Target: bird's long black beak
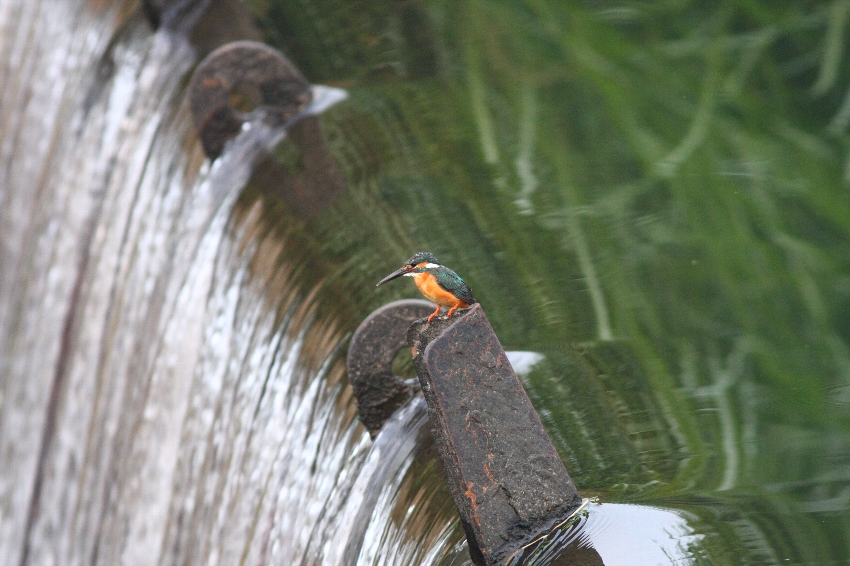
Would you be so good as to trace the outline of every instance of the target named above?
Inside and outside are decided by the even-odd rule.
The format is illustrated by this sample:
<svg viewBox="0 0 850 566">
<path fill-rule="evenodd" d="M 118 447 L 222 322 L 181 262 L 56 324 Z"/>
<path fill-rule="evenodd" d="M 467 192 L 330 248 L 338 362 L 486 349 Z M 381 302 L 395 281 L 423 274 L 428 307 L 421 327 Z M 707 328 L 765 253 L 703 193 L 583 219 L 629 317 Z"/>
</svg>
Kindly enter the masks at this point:
<svg viewBox="0 0 850 566">
<path fill-rule="evenodd" d="M 390 274 L 377 283 L 376 286 L 379 286 L 403 275 L 411 270 L 411 266 L 406 265 L 401 268 Z"/>
</svg>

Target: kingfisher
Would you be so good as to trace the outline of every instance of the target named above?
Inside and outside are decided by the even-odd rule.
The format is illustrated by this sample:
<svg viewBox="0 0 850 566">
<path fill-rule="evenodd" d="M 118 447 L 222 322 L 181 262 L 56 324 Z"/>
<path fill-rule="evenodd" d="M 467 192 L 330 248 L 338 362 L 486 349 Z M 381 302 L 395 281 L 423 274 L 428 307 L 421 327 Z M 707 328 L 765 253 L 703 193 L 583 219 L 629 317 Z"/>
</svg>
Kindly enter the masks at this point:
<svg viewBox="0 0 850 566">
<path fill-rule="evenodd" d="M 439 264 L 437 258 L 429 252 L 422 251 L 415 254 L 408 259 L 402 267 L 378 282 L 376 287 L 402 276 L 409 276 L 414 278 L 414 282 L 421 293 L 429 300 L 437 304 L 437 308 L 428 318 L 428 323 L 439 314 L 441 307 L 449 307 L 448 316 L 450 318 L 456 309 L 468 307 L 473 304 L 477 303 L 468 285 L 452 270 Z"/>
</svg>

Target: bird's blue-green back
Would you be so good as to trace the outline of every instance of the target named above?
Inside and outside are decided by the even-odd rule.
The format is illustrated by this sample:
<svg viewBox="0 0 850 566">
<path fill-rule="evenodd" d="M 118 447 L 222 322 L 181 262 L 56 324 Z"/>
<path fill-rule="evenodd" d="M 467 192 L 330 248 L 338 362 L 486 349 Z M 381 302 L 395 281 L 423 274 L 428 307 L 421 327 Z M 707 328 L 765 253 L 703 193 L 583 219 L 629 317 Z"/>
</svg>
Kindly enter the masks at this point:
<svg viewBox="0 0 850 566">
<path fill-rule="evenodd" d="M 438 284 L 444 289 L 448 291 L 458 298 L 471 305 L 478 302 L 474 297 L 469 286 L 452 270 L 443 266 L 432 268 L 426 268 L 422 270 L 432 273 L 435 277 Z"/>
</svg>

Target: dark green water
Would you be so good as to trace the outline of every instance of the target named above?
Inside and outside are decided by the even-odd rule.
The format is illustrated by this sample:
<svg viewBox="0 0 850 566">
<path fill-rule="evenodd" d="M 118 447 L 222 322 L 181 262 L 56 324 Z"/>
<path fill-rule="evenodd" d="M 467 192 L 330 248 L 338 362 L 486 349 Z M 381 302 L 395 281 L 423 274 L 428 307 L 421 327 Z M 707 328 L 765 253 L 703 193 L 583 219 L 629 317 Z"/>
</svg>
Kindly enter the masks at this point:
<svg viewBox="0 0 850 566">
<path fill-rule="evenodd" d="M 292 59 L 312 82 L 344 87 L 351 97 L 320 118 L 334 166 L 322 165 L 322 174 L 344 181 L 345 191 L 313 218 L 298 217 L 267 180 L 257 178 L 241 198 L 244 207 L 263 198 L 269 227 L 286 234 L 286 260 L 301 267 L 305 288 L 319 288 L 318 304 L 352 329 L 373 309 L 393 299 L 417 296 L 409 280 L 375 289 L 374 284 L 414 252 L 425 248 L 467 279 L 507 350 L 531 350 L 546 357 L 526 377 L 528 391 L 581 493 L 607 503 L 633 503 L 679 510 L 699 537 L 690 551 L 694 564 L 848 564 L 850 553 L 850 172 L 847 155 L 850 114 L 850 2 L 563 2 L 556 0 L 439 2 L 248 1 L 267 40 Z M 292 140 L 278 147 L 279 163 L 307 185 L 319 182 Z M 304 127 L 291 139 L 311 144 Z"/>
</svg>

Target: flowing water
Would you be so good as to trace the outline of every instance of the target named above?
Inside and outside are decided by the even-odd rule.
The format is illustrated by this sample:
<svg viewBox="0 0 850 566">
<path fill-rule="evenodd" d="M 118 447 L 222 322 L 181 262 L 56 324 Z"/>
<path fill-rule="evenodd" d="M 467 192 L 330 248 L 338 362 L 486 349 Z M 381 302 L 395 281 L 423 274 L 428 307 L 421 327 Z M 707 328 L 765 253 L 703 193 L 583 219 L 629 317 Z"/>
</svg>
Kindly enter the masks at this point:
<svg viewBox="0 0 850 566">
<path fill-rule="evenodd" d="M 704 171 L 698 159 L 714 94 L 706 94 L 694 108 L 677 100 L 675 112 L 695 117 L 671 151 L 646 127 L 633 137 L 659 169 L 642 181 L 622 144 L 607 141 L 598 163 L 583 164 L 575 157 L 614 130 L 556 64 L 522 54 L 552 47 L 561 12 L 544 2 L 522 7 L 472 1 L 456 19 L 442 3 L 369 4 L 356 14 L 334 2 L 248 3 L 270 41 L 277 41 L 312 80 L 334 82 L 350 91 L 350 100 L 286 131 L 252 121 L 212 164 L 201 152 L 188 110 L 186 83 L 205 46 L 178 24 L 153 30 L 142 9 L 132 2 L 0 0 L 0 565 L 45 564 L 469 564 L 468 551 L 431 442 L 421 400 L 398 412 L 373 442 L 358 423 L 342 360 L 350 333 L 371 309 L 411 290 L 373 291 L 373 283 L 425 244 L 464 269 L 507 348 L 516 367 L 582 494 L 597 497 L 585 514 L 524 556 L 532 564 L 562 564 L 583 547 L 594 546 L 606 564 L 848 564 L 847 302 L 841 201 L 828 190 L 806 197 L 807 171 L 785 175 L 773 139 L 750 143 L 746 133 L 726 124 L 739 155 L 710 154 Z M 628 75 L 588 47 L 599 36 L 616 45 L 637 28 L 635 10 L 578 9 L 570 17 L 593 14 L 566 43 L 592 71 L 589 81 L 614 98 Z M 726 98 L 740 92 L 759 49 L 786 33 L 803 43 L 825 15 L 818 13 L 723 44 L 743 59 L 722 82 Z M 310 219 L 298 218 L 269 176 L 269 151 L 300 188 L 342 179 L 347 191 Z M 834 150 L 785 123 L 776 136 L 825 161 Z M 753 184 L 723 186 L 713 201 L 679 189 L 679 170 L 689 185 L 702 178 Z M 705 38 L 697 35 L 664 46 L 675 57 L 698 51 Z M 617 124 L 635 124 L 632 101 L 607 111 Z M 565 97 L 576 102 L 569 123 L 558 113 Z M 662 73 L 637 56 L 627 60 L 648 74 Z M 826 93 L 835 81 L 825 70 L 817 88 Z M 738 238 L 715 232 L 714 216 Z M 454 21 L 474 22 L 461 39 Z M 772 277 L 749 277 L 754 264 Z M 709 59 L 714 78 L 726 69 Z M 775 197 L 768 177 L 785 191 Z"/>
<path fill-rule="evenodd" d="M 145 21 L 114 6 L 53 2 L 3 4 L 4 91 L 3 96 L 2 286 L 0 290 L 0 392 L 0 545 L 3 564 L 354 563 L 365 526 L 386 528 L 367 521 L 380 493 L 394 494 L 413 453 L 402 424 L 395 444 L 372 443 L 354 419 L 337 352 L 344 336 L 330 321 L 316 320 L 310 296 L 288 285 L 290 267 L 272 264 L 272 281 L 252 279 L 252 264 L 281 244 L 250 235 L 254 214 L 232 230 L 231 210 L 260 150 L 272 146 L 284 134 L 259 124 L 243 133 L 211 167 L 188 141 L 191 126 L 181 85 L 196 56 L 184 37 L 166 32 L 152 34 Z"/>
</svg>

